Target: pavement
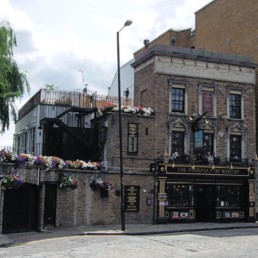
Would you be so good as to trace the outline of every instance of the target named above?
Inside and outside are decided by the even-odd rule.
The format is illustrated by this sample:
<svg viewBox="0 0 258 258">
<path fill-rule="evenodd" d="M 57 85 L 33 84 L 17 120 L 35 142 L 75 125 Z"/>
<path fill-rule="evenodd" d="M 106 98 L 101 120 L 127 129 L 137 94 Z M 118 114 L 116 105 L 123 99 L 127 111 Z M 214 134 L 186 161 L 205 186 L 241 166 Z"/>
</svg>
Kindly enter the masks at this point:
<svg viewBox="0 0 258 258">
<path fill-rule="evenodd" d="M 125 230 L 121 230 L 121 225 L 88 225 L 73 227 L 66 228 L 62 227 L 58 228 L 45 228 L 39 232 L 35 231 L 18 233 L 6 234 L 0 234 L 0 247 L 6 247 L 13 244 L 20 244 L 33 241 L 38 241 L 53 238 L 73 236 L 92 235 L 142 235 L 165 234 L 172 233 L 176 234 L 200 231 L 219 230 L 224 230 L 250 228 L 258 228 L 258 222 L 254 223 L 244 223 L 240 222 L 226 223 L 210 223 L 188 223 L 166 224 L 125 224 Z"/>
</svg>

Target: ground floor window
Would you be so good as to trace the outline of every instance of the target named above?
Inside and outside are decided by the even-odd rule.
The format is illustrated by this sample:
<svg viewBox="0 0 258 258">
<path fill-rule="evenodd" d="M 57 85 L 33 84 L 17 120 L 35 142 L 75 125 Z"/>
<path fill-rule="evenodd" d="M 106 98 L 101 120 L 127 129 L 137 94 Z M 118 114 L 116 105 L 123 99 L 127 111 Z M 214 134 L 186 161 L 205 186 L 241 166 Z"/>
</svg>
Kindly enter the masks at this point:
<svg viewBox="0 0 258 258">
<path fill-rule="evenodd" d="M 241 192 L 241 186 L 228 186 L 224 185 L 226 186 L 217 186 L 217 207 L 234 207 L 241 206 L 242 202 L 242 199 L 240 194 Z"/>
<path fill-rule="evenodd" d="M 224 183 L 219 184 L 213 183 L 193 182 L 192 184 L 185 182 L 166 182 L 165 187 L 162 191 L 163 194 L 165 190 L 165 201 L 160 199 L 159 205 L 159 209 L 164 211 L 164 217 L 161 216 L 162 219 L 174 221 L 177 220 L 194 220 L 198 222 L 221 221 L 234 221 L 238 219 L 242 220 L 247 218 L 248 214 L 248 210 L 245 202 L 248 200 L 248 185 L 243 182 L 236 183 L 238 182 L 228 184 Z"/>
<path fill-rule="evenodd" d="M 167 187 L 168 201 L 168 205 L 174 207 L 189 207 L 194 205 L 193 186 L 191 185 L 180 184 L 176 184 L 170 185 L 170 183 Z"/>
</svg>

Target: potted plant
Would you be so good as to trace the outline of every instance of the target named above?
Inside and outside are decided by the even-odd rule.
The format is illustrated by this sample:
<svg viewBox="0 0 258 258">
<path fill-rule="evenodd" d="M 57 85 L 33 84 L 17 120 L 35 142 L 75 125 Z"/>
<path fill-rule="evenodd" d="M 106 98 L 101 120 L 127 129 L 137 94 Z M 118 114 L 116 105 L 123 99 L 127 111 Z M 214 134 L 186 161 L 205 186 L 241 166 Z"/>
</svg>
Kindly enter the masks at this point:
<svg viewBox="0 0 258 258">
<path fill-rule="evenodd" d="M 76 189 L 78 186 L 78 180 L 75 179 L 70 176 L 63 176 L 60 181 L 59 183 L 59 187 L 62 188 L 68 189 L 66 188 Z"/>
<path fill-rule="evenodd" d="M 17 189 L 21 187 L 23 185 L 24 181 L 22 177 L 20 175 L 11 173 L 10 174 L 4 175 L 2 180 L 1 181 L 1 189 L 5 191 L 6 190 L 13 189 Z"/>
<path fill-rule="evenodd" d="M 100 190 L 99 191 L 100 193 L 100 197 L 103 198 L 107 198 L 108 196 L 109 191 L 112 187 L 112 183 L 108 180 L 104 180 L 100 178 L 98 179 L 94 179 L 90 184 L 91 189 L 94 191 Z"/>
</svg>

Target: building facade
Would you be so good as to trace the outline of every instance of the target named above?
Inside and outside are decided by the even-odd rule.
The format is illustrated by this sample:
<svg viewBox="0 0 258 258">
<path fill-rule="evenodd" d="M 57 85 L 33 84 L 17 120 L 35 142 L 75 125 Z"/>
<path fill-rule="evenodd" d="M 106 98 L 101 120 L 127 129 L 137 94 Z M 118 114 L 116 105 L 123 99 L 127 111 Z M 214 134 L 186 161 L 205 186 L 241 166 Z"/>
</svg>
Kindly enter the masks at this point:
<svg viewBox="0 0 258 258">
<path fill-rule="evenodd" d="M 91 127 L 90 120 L 94 113 L 94 108 L 96 105 L 96 92 L 91 92 L 85 93 L 82 91 L 74 92 L 50 90 L 46 89 L 41 89 L 30 98 L 18 112 L 18 119 L 15 125 L 14 144 L 13 148 L 16 153 L 29 153 L 33 155 L 51 155 L 62 156 L 63 139 L 65 138 L 65 133 L 70 136 L 70 138 L 76 139 L 77 134 L 82 134 L 84 129 L 85 131 Z M 46 147 L 44 143 L 51 140 L 56 150 L 51 150 Z M 52 130 L 52 140 L 48 136 L 48 132 Z M 57 133 L 63 128 L 64 134 Z M 56 132 L 56 137 L 53 136 Z M 81 141 L 77 139 L 78 142 Z"/>
<path fill-rule="evenodd" d="M 251 0 L 247 2 L 242 0 L 229 1 L 225 0 L 214 0 L 196 12 L 195 13 L 195 29 L 176 32 L 172 30 L 169 30 L 152 41 L 149 42 L 148 47 L 154 46 L 156 44 L 161 44 L 167 46 L 182 46 L 191 48 L 230 54 L 234 54 L 251 57 L 254 63 L 258 63 L 258 53 L 257 48 L 258 44 L 257 39 L 257 29 L 258 19 L 257 15 L 258 9 L 258 4 L 256 0 Z M 256 85 L 255 89 L 256 103 L 258 98 L 257 87 L 258 76 L 257 67 L 256 69 Z M 146 45 L 134 54 L 137 56 L 145 51 Z M 255 108 L 256 116 L 256 129 L 258 125 L 258 111 L 257 104 Z M 256 150 L 258 147 L 257 129 L 255 132 L 256 146 Z M 256 193 L 258 192 L 258 185 L 256 182 Z M 258 211 L 258 207 L 256 203 L 256 211 Z M 258 195 L 256 194 L 256 199 Z"/>
<path fill-rule="evenodd" d="M 96 116 L 97 108 L 108 103 L 118 102 L 116 97 L 99 96 L 96 91 L 66 91 L 41 89 L 19 110 L 18 119 L 15 125 L 15 130 L 13 148 L 14 152 L 19 153 L 28 153 L 34 155 L 39 155 L 56 156 L 65 159 L 85 159 L 97 160 L 99 155 L 97 149 L 98 144 L 95 135 L 98 135 L 98 129 L 92 121 Z M 130 105 L 132 100 L 125 97 L 122 102 Z"/>
<path fill-rule="evenodd" d="M 254 220 L 255 214 L 254 203 L 255 185 L 254 168 L 256 152 L 256 148 L 254 140 L 255 130 L 255 99 L 254 95 L 255 79 L 255 65 L 247 58 L 193 49 L 159 45 L 151 47 L 132 64 L 135 70 L 135 104 L 151 105 L 155 111 L 155 121 L 153 125 L 155 137 L 154 154 L 156 159 L 163 158 L 164 164 L 160 163 L 157 166 L 157 177 L 159 188 L 157 197 L 158 209 L 157 222 L 183 221 L 187 220 L 198 221 L 220 221 L 241 219 L 246 220 Z"/>
<path fill-rule="evenodd" d="M 48 225 L 59 226 L 76 226 L 84 224 L 119 224 L 121 212 L 125 211 L 125 223 L 150 223 L 251 221 L 255 221 L 255 158 L 256 154 L 255 135 L 255 65 L 249 58 L 174 46 L 154 45 L 137 57 L 132 65 L 135 72 L 135 107 L 123 107 L 122 112 L 122 133 L 123 177 L 121 171 L 119 128 L 119 115 L 116 105 L 112 106 L 102 104 L 103 108 L 97 111 L 94 117 L 89 120 L 96 134 L 93 138 L 93 146 L 97 147 L 98 161 L 102 163 L 101 171 L 73 171 L 65 169 L 58 171 L 53 168 L 49 170 L 26 165 L 20 167 L 3 164 L 2 174 L 11 172 L 21 174 L 24 179 L 24 186 L 16 190 L 1 191 L 2 232 L 15 232 L 23 230 L 41 229 Z M 68 108 L 53 117 L 42 117 L 36 124 L 47 138 L 46 146 L 54 144 L 50 139 L 63 134 L 63 120 L 72 110 L 77 114 L 82 109 L 73 109 L 70 102 Z M 20 129 L 29 121 L 24 119 L 39 106 L 44 109 L 51 110 L 60 103 L 52 102 L 53 98 L 39 98 L 37 94 L 21 109 L 19 123 Z M 104 196 L 98 191 L 93 190 L 92 183 L 98 179 L 112 181 L 112 186 Z M 61 176 L 71 176 L 79 182 L 76 189 L 60 188 Z M 28 214 L 32 218 L 28 223 L 22 218 L 17 226 L 12 223 L 17 220 L 16 214 L 19 207 L 23 210 L 24 219 Z M 124 194 L 124 206 L 119 209 L 121 202 L 121 189 Z M 63 98 L 69 102 L 68 93 Z M 10 204 L 20 200 L 15 207 Z M 50 125 L 55 131 L 49 130 Z M 60 159 L 52 157 L 55 161 Z"/>
<path fill-rule="evenodd" d="M 155 116 L 144 116 L 128 111 L 122 113 L 124 186 L 138 193 L 137 201 L 131 203 L 131 212 L 126 213 L 126 220 L 132 222 L 152 222 L 156 223 L 213 221 L 217 222 L 232 221 L 255 221 L 257 206 L 255 202 L 256 197 L 255 160 L 257 151 L 256 142 L 256 118 L 255 103 L 256 81 L 257 41 L 256 37 L 257 27 L 257 2 L 252 0 L 247 3 L 239 0 L 233 1 L 215 0 L 196 13 L 196 30 L 187 29 L 182 31 L 169 30 L 153 41 L 144 40 L 144 47 L 135 53 L 135 59 L 132 65 L 134 69 L 134 106 L 143 107 L 151 107 L 155 112 Z M 81 110 L 74 108 L 75 128 L 82 124 L 78 118 L 83 116 L 85 129 L 85 120 L 95 132 L 93 146 L 97 146 L 97 158 L 102 162 L 104 175 L 112 178 L 116 186 L 115 190 L 110 192 L 108 203 L 97 201 L 83 184 L 79 184 L 78 190 L 65 194 L 58 190 L 56 212 L 56 217 L 53 223 L 58 226 L 66 225 L 69 220 L 75 225 L 83 223 L 117 223 L 121 212 L 117 208 L 117 204 L 120 200 L 119 174 L 120 170 L 118 113 L 108 112 L 101 116 L 89 116 L 79 115 Z M 66 111 L 74 106 L 66 93 L 54 101 L 32 98 L 20 114 L 15 137 L 15 151 L 40 154 L 43 148 L 39 152 L 34 147 L 27 147 L 30 142 L 34 146 L 45 143 L 46 148 L 55 138 L 65 139 L 67 131 L 60 133 L 65 127 L 60 121 L 70 127 L 68 121 L 71 114 Z M 50 191 L 58 188 L 56 175 L 42 183 Z M 53 146 L 61 145 L 60 152 L 66 144 L 61 140 Z M 95 102 L 90 109 L 100 106 L 100 102 Z M 43 200 L 46 196 L 45 190 L 40 190 Z M 99 209 L 89 209 L 97 202 Z M 228 17 L 224 12 L 237 13 Z M 49 155 L 60 155 L 55 152 L 48 151 Z M 231 53 L 245 55 L 250 57 L 235 56 Z M 90 211 L 94 213 L 94 217 L 88 217 Z M 63 205 L 68 199 L 73 201 Z M 108 215 L 101 218 L 100 213 Z M 74 137 L 70 142 L 76 142 Z M 76 214 L 72 219 L 70 214 Z M 45 217 L 41 214 L 41 221 Z M 81 107 L 78 101 L 76 106 Z"/>
</svg>

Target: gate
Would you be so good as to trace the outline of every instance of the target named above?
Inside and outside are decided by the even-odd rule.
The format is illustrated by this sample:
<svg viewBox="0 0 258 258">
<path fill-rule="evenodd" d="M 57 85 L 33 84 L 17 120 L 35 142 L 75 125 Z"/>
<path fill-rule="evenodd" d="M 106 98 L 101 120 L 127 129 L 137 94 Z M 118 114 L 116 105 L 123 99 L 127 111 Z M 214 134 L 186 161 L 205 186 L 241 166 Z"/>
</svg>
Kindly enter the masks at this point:
<svg viewBox="0 0 258 258">
<path fill-rule="evenodd" d="M 39 191 L 37 186 L 35 185 L 25 183 L 18 189 L 12 190 L 14 189 L 4 191 L 3 217 L 3 223 L 2 230 L 3 234 L 21 232 L 32 231 L 37 229 L 38 212 L 38 203 Z"/>
</svg>

